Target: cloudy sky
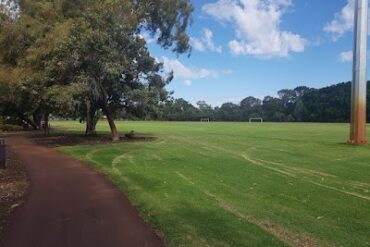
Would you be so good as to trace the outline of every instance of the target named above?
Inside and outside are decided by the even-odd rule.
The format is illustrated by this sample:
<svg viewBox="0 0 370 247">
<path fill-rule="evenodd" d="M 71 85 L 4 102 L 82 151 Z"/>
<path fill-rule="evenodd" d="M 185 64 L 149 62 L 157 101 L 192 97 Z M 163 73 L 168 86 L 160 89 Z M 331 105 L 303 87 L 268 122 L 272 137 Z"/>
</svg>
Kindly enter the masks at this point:
<svg viewBox="0 0 370 247">
<path fill-rule="evenodd" d="M 351 80 L 351 67 L 353 39 L 353 26 L 354 0 L 198 0 L 192 0 L 196 10 L 193 14 L 193 23 L 188 32 L 191 37 L 191 43 L 193 50 L 190 57 L 183 55 L 178 57 L 170 52 L 159 48 L 152 42 L 149 46 L 152 54 L 164 63 L 166 70 L 174 70 L 175 78 L 168 89 L 175 91 L 174 97 L 181 97 L 194 103 L 200 100 L 205 100 L 215 106 L 227 101 L 236 102 L 250 95 L 260 98 L 267 95 L 275 95 L 278 90 L 284 88 L 292 88 L 302 85 L 314 87 L 320 87 Z"/>
</svg>

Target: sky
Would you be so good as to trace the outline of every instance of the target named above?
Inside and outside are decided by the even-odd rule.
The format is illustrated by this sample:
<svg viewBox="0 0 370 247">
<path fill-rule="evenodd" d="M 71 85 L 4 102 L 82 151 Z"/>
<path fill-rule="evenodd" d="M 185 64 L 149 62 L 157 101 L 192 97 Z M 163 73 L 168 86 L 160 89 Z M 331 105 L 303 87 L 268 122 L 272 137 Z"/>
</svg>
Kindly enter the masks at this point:
<svg viewBox="0 0 370 247">
<path fill-rule="evenodd" d="M 354 0 L 197 0 L 193 0 L 194 10 L 192 17 L 192 25 L 188 28 L 192 50 L 190 57 L 186 54 L 177 56 L 170 51 L 158 47 L 152 39 L 147 37 L 149 49 L 153 56 L 163 63 L 166 71 L 174 71 L 174 79 L 166 89 L 174 92 L 174 97 L 183 98 L 194 104 L 198 101 L 204 100 L 214 106 L 219 106 L 223 103 L 230 102 L 238 103 L 247 96 L 262 98 L 267 95 L 276 96 L 278 90 L 287 88 L 292 89 L 301 85 L 317 88 L 351 80 L 352 74 L 353 27 L 354 11 Z"/>
</svg>

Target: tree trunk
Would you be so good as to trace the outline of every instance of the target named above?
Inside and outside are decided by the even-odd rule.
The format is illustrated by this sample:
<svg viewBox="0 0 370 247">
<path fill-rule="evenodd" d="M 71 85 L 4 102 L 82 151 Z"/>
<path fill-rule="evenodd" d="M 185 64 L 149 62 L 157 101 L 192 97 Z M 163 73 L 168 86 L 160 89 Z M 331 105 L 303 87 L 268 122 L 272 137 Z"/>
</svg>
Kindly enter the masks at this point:
<svg viewBox="0 0 370 247">
<path fill-rule="evenodd" d="M 99 83 L 101 90 L 104 96 L 102 101 L 100 102 L 102 107 L 103 113 L 106 115 L 111 131 L 112 140 L 115 142 L 120 140 L 120 137 L 115 124 L 113 115 L 110 110 L 109 108 L 108 101 L 108 95 L 101 83 Z"/>
<path fill-rule="evenodd" d="M 42 117 L 42 115 L 40 111 L 41 110 L 37 110 L 37 111 L 33 113 L 33 123 L 38 127 L 34 130 L 39 129 L 41 129 L 42 125 L 41 127 L 42 123 L 41 125 Z"/>
<path fill-rule="evenodd" d="M 88 136 L 95 136 L 96 134 L 96 125 L 98 121 L 98 118 L 96 112 L 97 111 L 95 106 L 89 101 L 87 101 L 87 112 L 86 125 L 86 129 L 85 134 Z"/>
<path fill-rule="evenodd" d="M 109 112 L 108 114 L 106 114 L 109 125 L 111 130 L 112 140 L 115 141 L 119 141 L 120 139 L 120 137 L 118 132 L 113 118 Z"/>
<path fill-rule="evenodd" d="M 50 125 L 49 120 L 49 113 L 45 113 L 44 116 L 44 127 L 43 125 L 44 133 L 47 135 L 51 134 L 50 133 L 50 128 L 49 123 Z"/>
<path fill-rule="evenodd" d="M 20 116 L 21 120 L 22 120 L 28 124 L 35 130 L 39 129 L 38 128 L 37 124 L 36 124 L 28 118 L 24 116 Z"/>
<path fill-rule="evenodd" d="M 107 120 L 109 124 L 111 130 L 112 140 L 115 141 L 119 141 L 120 139 L 120 137 L 115 124 L 114 119 L 106 104 L 107 103 L 105 103 L 102 109 L 107 118 Z"/>
</svg>

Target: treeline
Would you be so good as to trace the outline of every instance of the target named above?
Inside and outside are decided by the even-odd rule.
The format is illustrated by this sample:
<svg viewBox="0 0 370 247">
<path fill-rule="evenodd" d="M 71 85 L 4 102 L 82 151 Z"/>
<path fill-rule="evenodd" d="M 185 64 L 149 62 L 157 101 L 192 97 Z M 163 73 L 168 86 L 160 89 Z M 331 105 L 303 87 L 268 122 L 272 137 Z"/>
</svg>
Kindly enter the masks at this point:
<svg viewBox="0 0 370 247">
<path fill-rule="evenodd" d="M 250 118 L 261 117 L 264 121 L 283 122 L 350 122 L 351 82 L 346 82 L 319 89 L 311 88 L 305 86 L 301 86 L 294 89 L 285 89 L 281 90 L 277 93 L 277 97 L 267 96 L 262 100 L 251 96 L 244 99 L 238 104 L 228 102 L 223 104 L 219 107 L 213 107 L 202 100 L 195 106 L 183 99 L 173 99 L 165 103 L 162 107 L 159 116 L 160 120 L 179 121 L 198 121 L 202 118 L 208 118 L 212 121 L 249 121 Z M 370 119 L 370 105 L 368 108 L 368 122 Z M 368 99 L 370 94 L 370 85 L 368 82 Z"/>
</svg>

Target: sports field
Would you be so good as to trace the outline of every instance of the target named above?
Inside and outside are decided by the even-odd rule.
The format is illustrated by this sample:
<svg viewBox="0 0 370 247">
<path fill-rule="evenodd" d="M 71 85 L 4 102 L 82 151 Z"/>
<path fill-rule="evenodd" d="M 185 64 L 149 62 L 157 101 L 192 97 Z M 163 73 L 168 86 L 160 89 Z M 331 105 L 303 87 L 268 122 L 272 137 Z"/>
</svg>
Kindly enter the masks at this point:
<svg viewBox="0 0 370 247">
<path fill-rule="evenodd" d="M 153 142 L 132 142 L 104 145 L 63 147 L 58 149 L 79 159 L 106 174 L 127 194 L 143 216 L 153 227 L 161 232 L 168 246 L 240 246 L 263 247 L 286 246 L 349 246 L 353 247 L 370 246 L 370 146 L 351 146 L 345 144 L 348 134 L 348 124 L 310 124 L 188 123 L 162 122 L 117 122 L 118 128 L 123 133 L 132 130 L 139 134 L 159 137 Z M 53 126 L 64 127 L 70 133 L 83 133 L 84 125 L 77 122 L 54 122 Z M 108 125 L 102 121 L 98 125 L 98 131 L 108 133 Z"/>
</svg>

